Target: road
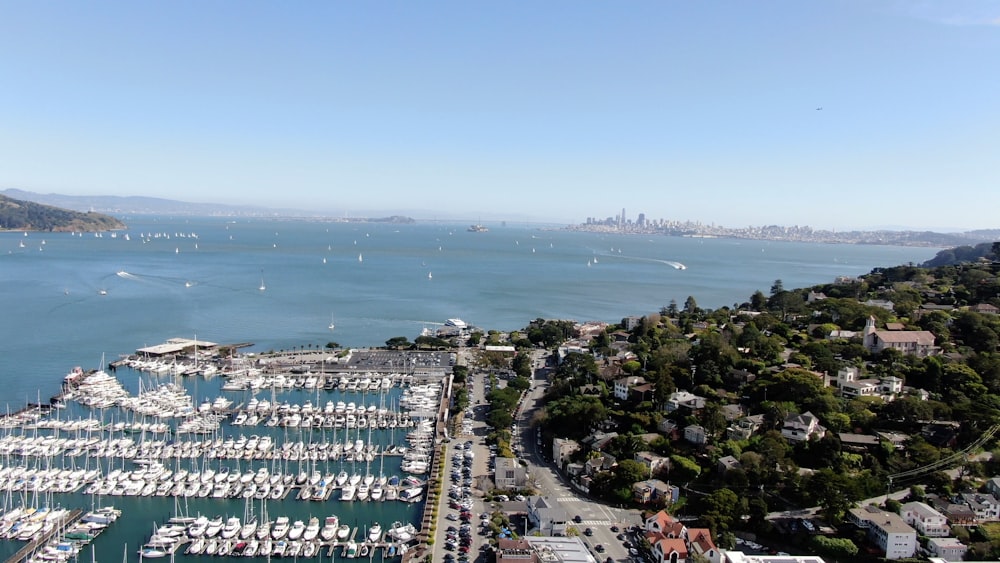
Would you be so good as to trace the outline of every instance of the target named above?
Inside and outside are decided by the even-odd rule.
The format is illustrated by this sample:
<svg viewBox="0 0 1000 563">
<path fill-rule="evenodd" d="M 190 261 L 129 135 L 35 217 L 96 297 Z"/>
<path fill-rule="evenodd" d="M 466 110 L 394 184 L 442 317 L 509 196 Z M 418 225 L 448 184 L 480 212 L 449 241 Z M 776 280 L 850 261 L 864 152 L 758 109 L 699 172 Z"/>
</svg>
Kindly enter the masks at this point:
<svg viewBox="0 0 1000 563">
<path fill-rule="evenodd" d="M 531 426 L 532 419 L 543 404 L 542 398 L 547 384 L 549 369 L 546 365 L 548 354 L 533 352 L 533 375 L 532 386 L 526 393 L 516 419 L 515 441 L 514 446 L 516 455 L 526 462 L 534 487 L 564 509 L 571 519 L 579 515 L 581 522 L 573 525 L 582 533 L 589 527 L 593 532 L 593 536 L 580 535 L 592 549 L 599 544 L 606 548 L 603 553 L 593 552 L 599 561 L 603 561 L 610 556 L 615 562 L 629 561 L 629 556 L 621 541 L 616 538 L 617 533 L 611 531 L 611 525 L 622 529 L 641 524 L 639 511 L 612 506 L 590 499 L 572 488 L 556 470 L 554 465 L 548 461 L 552 453 L 543 451 L 536 438 L 536 428 Z"/>
</svg>

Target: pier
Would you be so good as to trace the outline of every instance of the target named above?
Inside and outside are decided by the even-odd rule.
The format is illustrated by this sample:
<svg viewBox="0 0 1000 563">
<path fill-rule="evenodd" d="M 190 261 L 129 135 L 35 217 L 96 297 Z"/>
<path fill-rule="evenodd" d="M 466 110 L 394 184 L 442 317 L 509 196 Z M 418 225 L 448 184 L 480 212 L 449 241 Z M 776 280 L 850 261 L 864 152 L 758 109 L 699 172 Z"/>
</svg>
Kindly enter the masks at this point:
<svg viewBox="0 0 1000 563">
<path fill-rule="evenodd" d="M 8 563 L 20 563 L 26 561 L 35 551 L 49 542 L 49 540 L 62 530 L 71 526 L 83 515 L 83 511 L 79 509 L 75 509 L 63 517 L 51 530 L 40 535 L 28 543 L 16 553 L 5 561 Z"/>
</svg>

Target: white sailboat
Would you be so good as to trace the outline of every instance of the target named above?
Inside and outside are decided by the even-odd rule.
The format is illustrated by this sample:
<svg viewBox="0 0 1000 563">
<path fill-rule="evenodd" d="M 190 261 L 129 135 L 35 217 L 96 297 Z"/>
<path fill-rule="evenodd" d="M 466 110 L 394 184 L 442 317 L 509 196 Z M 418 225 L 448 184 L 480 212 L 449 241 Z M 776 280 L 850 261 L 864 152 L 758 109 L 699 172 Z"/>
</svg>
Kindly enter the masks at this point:
<svg viewBox="0 0 1000 563">
<path fill-rule="evenodd" d="M 261 282 L 259 287 L 259 291 L 265 291 L 266 289 L 263 276 L 263 270 L 261 270 Z"/>
<path fill-rule="evenodd" d="M 332 331 L 333 330 L 335 329 L 335 325 L 333 316 L 331 313 L 331 321 L 328 327 L 328 329 Z"/>
<path fill-rule="evenodd" d="M 363 257 L 361 253 L 359 253 L 358 260 L 359 262 L 363 262 Z"/>
</svg>

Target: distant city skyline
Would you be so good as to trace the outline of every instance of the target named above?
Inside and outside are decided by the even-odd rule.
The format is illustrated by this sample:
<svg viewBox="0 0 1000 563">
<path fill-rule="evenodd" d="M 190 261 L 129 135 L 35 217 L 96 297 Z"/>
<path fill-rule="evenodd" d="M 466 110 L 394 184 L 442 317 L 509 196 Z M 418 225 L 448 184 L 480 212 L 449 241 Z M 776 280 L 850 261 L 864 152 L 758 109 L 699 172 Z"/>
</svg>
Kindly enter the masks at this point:
<svg viewBox="0 0 1000 563">
<path fill-rule="evenodd" d="M 428 4 L 343 4 L 306 1 L 289 6 L 270 3 L 137 3 L 114 0 L 96 3 L 0 3 L 0 63 L 7 88 L 0 89 L 5 115 L 0 128 L 0 188 L 77 195 L 140 195 L 186 201 L 320 210 L 339 215 L 404 214 L 423 219 L 461 218 L 575 224 L 622 207 L 642 216 L 729 226 L 808 225 L 818 229 L 904 229 L 967 230 L 1000 227 L 991 210 L 1000 208 L 996 156 L 1000 151 L 1000 2 L 969 0 L 871 3 L 858 0 L 699 3 L 584 4 L 564 2 L 481 5 L 450 1 Z"/>
</svg>

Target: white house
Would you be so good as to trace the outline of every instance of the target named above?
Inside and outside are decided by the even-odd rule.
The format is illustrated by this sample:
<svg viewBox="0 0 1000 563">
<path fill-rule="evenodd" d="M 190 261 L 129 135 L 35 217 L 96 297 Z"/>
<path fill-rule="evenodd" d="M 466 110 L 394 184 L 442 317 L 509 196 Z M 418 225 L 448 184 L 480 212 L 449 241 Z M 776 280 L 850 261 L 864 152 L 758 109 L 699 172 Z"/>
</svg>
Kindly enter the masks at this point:
<svg viewBox="0 0 1000 563">
<path fill-rule="evenodd" d="M 804 441 L 808 440 L 813 436 L 821 437 L 825 435 L 826 429 L 819 424 L 819 419 L 808 411 L 804 413 L 789 415 L 784 421 L 781 432 L 783 437 L 791 441 Z"/>
<path fill-rule="evenodd" d="M 869 540 L 885 553 L 886 559 L 901 559 L 915 556 L 917 545 L 917 533 L 915 529 L 907 524 L 899 515 L 870 505 L 864 507 L 851 509 L 848 514 L 848 519 L 862 529 L 866 529 Z"/>
<path fill-rule="evenodd" d="M 921 535 L 931 537 L 944 537 L 950 535 L 950 529 L 945 516 L 925 503 L 919 502 L 910 502 L 903 505 L 900 510 L 900 514 L 906 523 L 914 527 Z"/>
<path fill-rule="evenodd" d="M 566 533 L 568 519 L 566 511 L 553 502 L 542 496 L 532 496 L 527 499 L 528 517 L 530 523 L 535 528 L 543 535 L 556 536 L 564 536 Z"/>
<path fill-rule="evenodd" d="M 967 547 L 956 538 L 950 537 L 945 538 L 929 538 L 927 545 L 927 550 L 932 556 L 941 558 L 947 561 L 962 561 L 967 551 Z"/>
<path fill-rule="evenodd" d="M 614 381 L 613 393 L 616 398 L 623 401 L 629 399 L 629 389 L 636 386 L 647 383 L 644 378 L 636 376 L 630 376 L 621 378 Z"/>
</svg>

